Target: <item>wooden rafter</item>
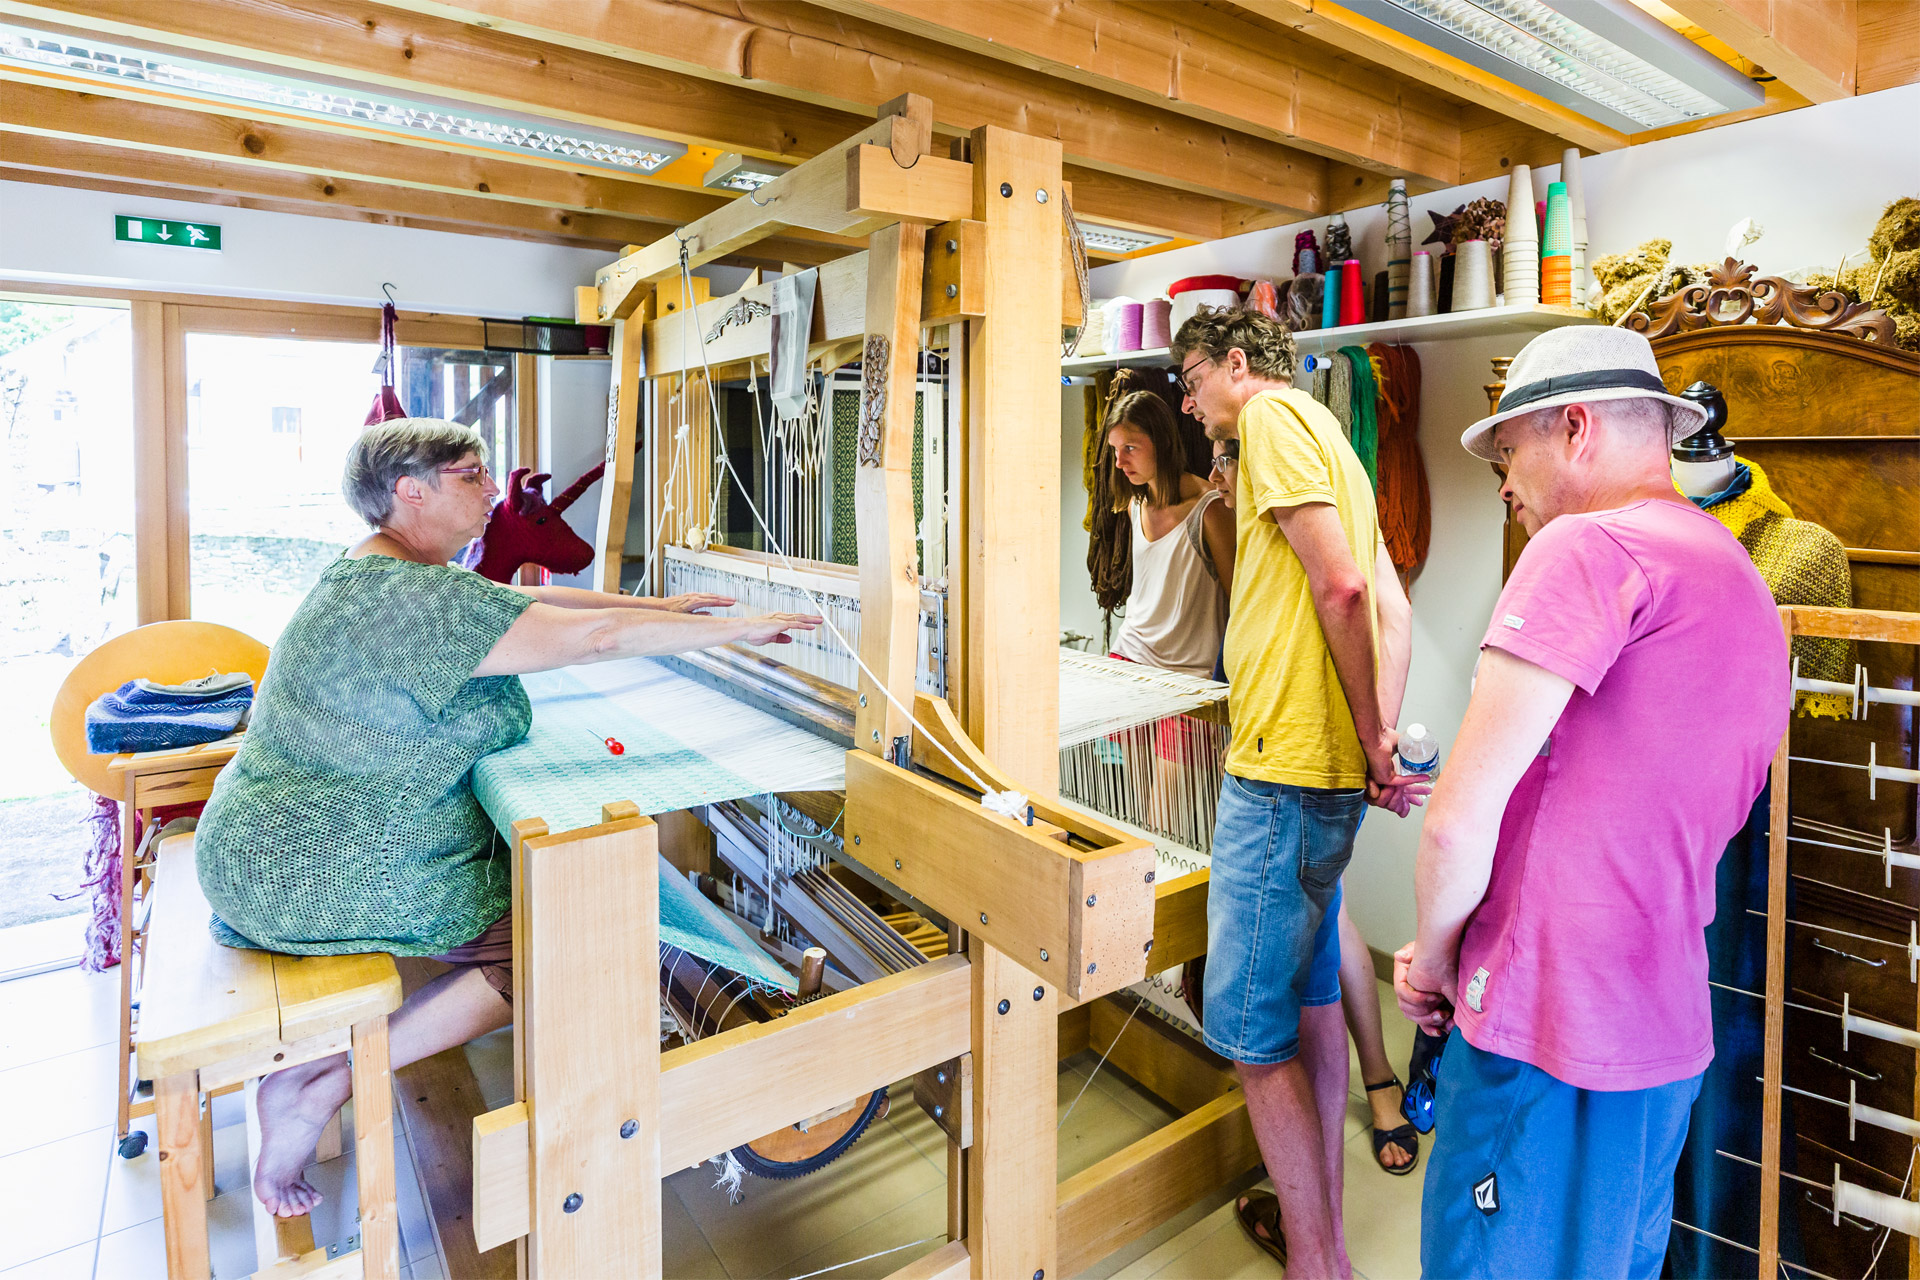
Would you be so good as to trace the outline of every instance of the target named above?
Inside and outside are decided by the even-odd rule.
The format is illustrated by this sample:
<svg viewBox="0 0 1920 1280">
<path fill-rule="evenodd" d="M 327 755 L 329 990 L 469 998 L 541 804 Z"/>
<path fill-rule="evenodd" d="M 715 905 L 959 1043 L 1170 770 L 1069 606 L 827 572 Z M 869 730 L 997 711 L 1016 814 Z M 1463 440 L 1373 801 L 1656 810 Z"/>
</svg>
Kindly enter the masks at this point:
<svg viewBox="0 0 1920 1280">
<path fill-rule="evenodd" d="M 1022 0 L 968 0 L 932 6 L 917 0 L 814 0 L 822 7 L 1141 103 L 1150 104 L 1372 171 L 1450 184 L 1457 166 L 1457 112 L 1453 102 L 1404 77 L 1369 66 L 1363 72 L 1317 43 L 1199 5 L 1145 6 L 1101 0 L 1038 4 Z"/>
<path fill-rule="evenodd" d="M 1285 27 L 1514 120 L 1592 151 L 1614 150 L 1627 144 L 1627 136 L 1540 96 L 1510 84 L 1455 57 L 1425 45 L 1353 11 L 1324 0 L 1234 0 L 1238 7 L 1278 26 Z"/>
<path fill-rule="evenodd" d="M 1825 102 L 1854 95 L 1859 47 L 1857 0 L 1665 0 L 1666 5 L 1812 101 Z"/>
<path fill-rule="evenodd" d="M 926 94 L 936 103 L 938 130 L 949 135 L 992 124 L 1059 140 L 1069 164 L 1236 202 L 1311 215 L 1324 206 L 1325 159 L 1245 133 L 1228 132 L 1174 112 L 1060 82 L 1042 74 L 802 5 L 631 0 L 618 5 L 554 4 L 538 0 L 393 0 L 394 8 L 472 22 L 533 40 L 752 87 L 778 97 L 864 113 L 908 91 Z"/>
<path fill-rule="evenodd" d="M 111 190 L 143 196 L 402 225 L 467 234 L 479 234 L 616 250 L 626 245 L 655 238 L 675 224 L 665 220 L 583 212 L 479 196 L 174 155 L 15 132 L 0 132 L 0 162 L 10 179 Z M 842 250 L 823 243 L 779 237 L 755 246 L 754 261 L 817 263 L 842 255 Z"/>
</svg>

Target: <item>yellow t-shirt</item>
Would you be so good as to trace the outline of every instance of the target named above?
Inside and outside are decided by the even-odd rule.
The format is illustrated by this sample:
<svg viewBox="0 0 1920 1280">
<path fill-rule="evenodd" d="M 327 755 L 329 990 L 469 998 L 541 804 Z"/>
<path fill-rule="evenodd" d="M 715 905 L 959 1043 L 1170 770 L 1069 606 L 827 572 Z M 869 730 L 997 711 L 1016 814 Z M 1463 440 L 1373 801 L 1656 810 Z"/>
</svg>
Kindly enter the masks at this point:
<svg viewBox="0 0 1920 1280">
<path fill-rule="evenodd" d="M 1235 776 L 1314 788 L 1353 788 L 1366 784 L 1366 761 L 1314 605 L 1306 572 L 1278 525 L 1261 517 L 1267 510 L 1321 501 L 1335 506 L 1357 565 L 1371 584 L 1379 538 L 1375 501 L 1365 470 L 1333 415 L 1303 390 L 1288 389 L 1257 394 L 1239 416 L 1240 454 L 1236 508 L 1237 551 L 1225 655 L 1233 733 L 1226 769 Z M 1377 655 L 1377 610 L 1373 630 Z"/>
</svg>

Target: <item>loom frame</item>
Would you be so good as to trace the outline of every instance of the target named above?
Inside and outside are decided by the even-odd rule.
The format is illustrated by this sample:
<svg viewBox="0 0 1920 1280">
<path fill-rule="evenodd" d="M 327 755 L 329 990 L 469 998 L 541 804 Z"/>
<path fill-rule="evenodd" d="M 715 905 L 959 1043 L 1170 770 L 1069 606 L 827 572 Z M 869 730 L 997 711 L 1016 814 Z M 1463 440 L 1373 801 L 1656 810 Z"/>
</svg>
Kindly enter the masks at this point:
<svg viewBox="0 0 1920 1280">
<path fill-rule="evenodd" d="M 1056 1057 L 1111 1008 L 1098 999 L 1144 977 L 1161 913 L 1152 845 L 1050 802 L 1057 762 L 1057 502 L 1053 502 L 1057 315 L 1024 304 L 1061 275 L 1063 190 L 1059 143 L 986 127 L 956 142 L 951 160 L 931 156 L 931 104 L 911 94 L 885 106 L 876 125 L 765 187 L 603 270 L 591 302 L 597 317 L 616 321 L 606 476 L 596 542 L 599 584 L 619 586 L 641 400 L 693 363 L 679 343 L 740 299 L 676 299 L 683 242 L 691 266 L 792 226 L 869 236 L 868 252 L 822 268 L 813 349 L 837 354 L 879 333 L 898 352 L 917 350 L 923 325 L 942 322 L 965 392 L 953 400 L 961 513 L 950 577 L 950 702 L 914 692 L 918 600 L 910 469 L 915 381 L 913 361 L 893 360 L 875 461 L 857 473 L 863 658 L 844 829 L 848 854 L 966 929 L 948 958 L 810 1003 L 786 1017 L 657 1054 L 655 863 L 691 823 L 643 818 L 626 802 L 607 805 L 600 825 L 556 834 L 536 819 L 512 831 L 516 952 L 515 1101 L 472 1122 L 473 1230 L 481 1250 L 514 1239 L 521 1276 L 660 1272 L 660 1176 L 916 1072 L 961 1059 L 971 1084 L 971 1131 L 949 1145 L 949 1244 L 896 1274 L 921 1277 L 1043 1275 L 1116 1246 L 1115 1220 L 1143 1232 L 1159 1220 L 1139 1200 L 1164 1178 L 1155 1162 L 1057 1184 L 1055 1110 Z M 715 366 L 768 353 L 771 324 L 752 318 L 727 326 L 705 354 Z M 997 789 L 1018 787 L 1035 797 L 1029 824 L 981 808 L 968 771 Z M 1204 946 L 1204 878 L 1183 878 L 1183 950 Z M 1204 1143 L 1186 1142 L 1179 1177 L 1216 1182 Z M 1182 1048 L 1168 1060 L 1177 1074 L 1199 1058 Z M 636 958 L 615 975 L 605 959 L 614 950 Z"/>
</svg>

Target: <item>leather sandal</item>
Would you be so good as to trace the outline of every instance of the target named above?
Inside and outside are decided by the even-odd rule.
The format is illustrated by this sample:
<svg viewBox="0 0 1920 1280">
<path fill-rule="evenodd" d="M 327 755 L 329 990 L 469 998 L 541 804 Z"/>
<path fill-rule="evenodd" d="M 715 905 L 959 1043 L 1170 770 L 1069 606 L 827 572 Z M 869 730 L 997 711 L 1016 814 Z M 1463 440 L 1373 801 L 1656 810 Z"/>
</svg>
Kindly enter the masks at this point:
<svg viewBox="0 0 1920 1280">
<path fill-rule="evenodd" d="M 1287 1249 L 1284 1235 L 1280 1227 L 1280 1207 L 1276 1196 L 1270 1193 L 1254 1192 L 1240 1197 L 1236 1204 L 1236 1214 L 1243 1229 L 1255 1243 L 1284 1267 L 1287 1261 Z"/>
<path fill-rule="evenodd" d="M 1419 1149 L 1418 1130 L 1409 1122 L 1388 1131 L 1373 1126 L 1371 1139 L 1376 1162 L 1387 1173 L 1394 1176 L 1404 1176 L 1411 1173 L 1418 1163 Z M 1397 1146 L 1411 1157 L 1404 1165 L 1397 1167 L 1386 1164 L 1383 1158 L 1384 1148 L 1389 1145 Z M 1387 1082 L 1364 1085 L 1367 1093 L 1398 1087 L 1405 1089 L 1396 1075 Z"/>
</svg>

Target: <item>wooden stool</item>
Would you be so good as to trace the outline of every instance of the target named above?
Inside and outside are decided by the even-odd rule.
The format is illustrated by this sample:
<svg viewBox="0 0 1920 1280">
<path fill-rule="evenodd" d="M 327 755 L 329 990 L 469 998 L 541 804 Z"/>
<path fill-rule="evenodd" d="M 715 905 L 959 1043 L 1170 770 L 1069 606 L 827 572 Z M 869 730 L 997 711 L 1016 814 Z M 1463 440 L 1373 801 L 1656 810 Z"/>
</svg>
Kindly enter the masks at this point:
<svg viewBox="0 0 1920 1280">
<path fill-rule="evenodd" d="M 210 1275 L 206 1199 L 210 1192 L 201 1125 L 201 1095 L 351 1049 L 360 1249 L 329 1260 L 324 1249 L 314 1250 L 309 1218 L 271 1219 L 256 1202 L 261 1276 L 364 1276 L 369 1280 L 397 1280 L 400 1266 L 387 1017 L 400 1004 L 403 991 L 392 957 L 384 954 L 303 957 L 222 947 L 209 933 L 210 910 L 199 885 L 191 834 L 164 840 L 158 854 L 137 1047 L 140 1074 L 154 1082 L 167 1262 L 169 1280 L 206 1280 Z"/>
</svg>

